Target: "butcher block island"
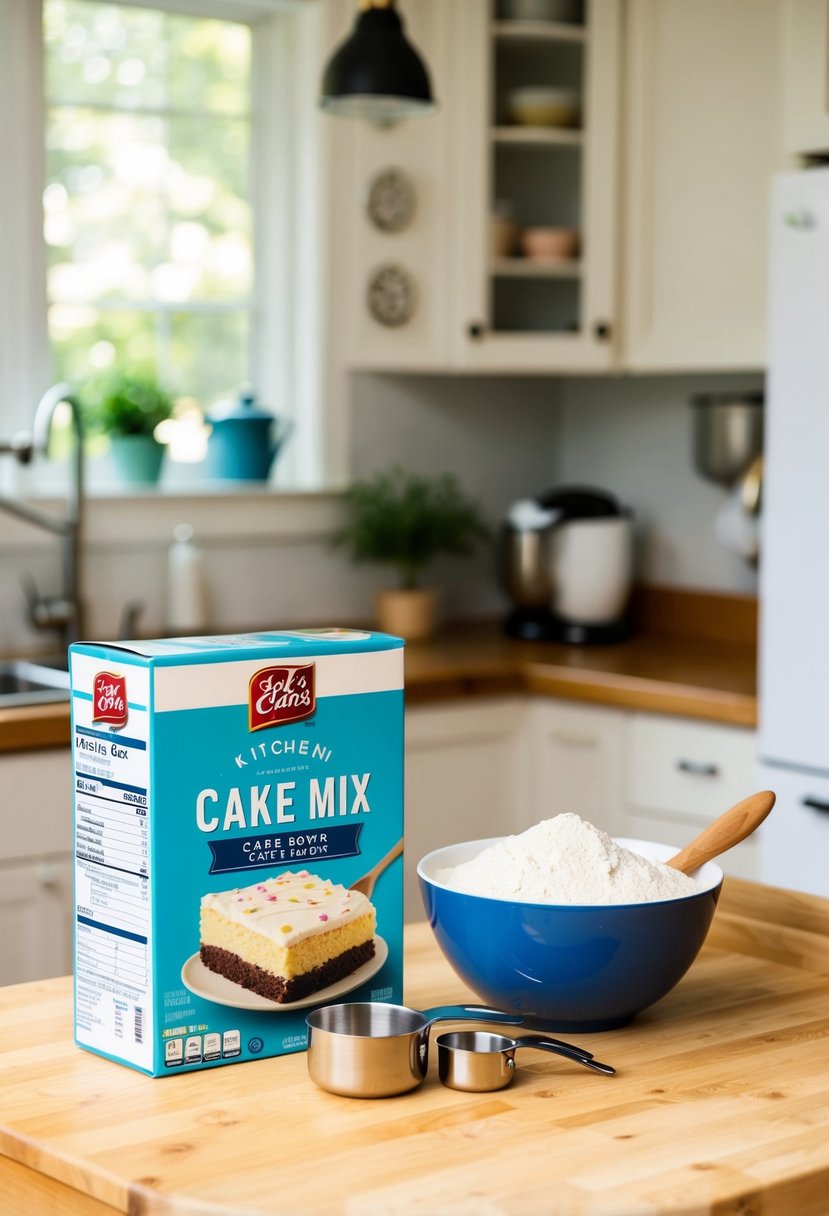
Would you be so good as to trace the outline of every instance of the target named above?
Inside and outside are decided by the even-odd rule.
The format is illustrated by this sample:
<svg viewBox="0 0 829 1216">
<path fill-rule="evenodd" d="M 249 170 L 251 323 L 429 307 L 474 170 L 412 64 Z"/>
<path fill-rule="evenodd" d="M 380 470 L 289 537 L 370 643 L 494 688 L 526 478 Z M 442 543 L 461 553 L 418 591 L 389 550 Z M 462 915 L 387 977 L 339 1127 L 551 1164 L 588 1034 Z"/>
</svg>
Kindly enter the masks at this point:
<svg viewBox="0 0 829 1216">
<path fill-rule="evenodd" d="M 372 1101 L 336 1097 L 309 1082 L 304 1053 L 156 1080 L 75 1048 L 70 978 L 0 989 L 0 1212 L 5 1216 L 52 1212 L 102 1216 L 119 1213 L 304 1216 L 478 1216 L 553 1214 L 627 1216 L 661 1213 L 773 1216 L 825 1216 L 829 1211 L 829 901 L 728 879 L 703 952 L 674 991 L 627 1027 L 577 1040 L 617 1069 L 617 1076 L 597 1076 L 559 1057 L 521 1051 L 513 1085 L 485 1095 L 459 1092 L 440 1085 L 433 1051 L 427 1081 L 411 1094 Z M 441 956 L 426 923 L 406 928 L 405 981 L 407 1003 L 422 1009 L 470 997 Z"/>
</svg>

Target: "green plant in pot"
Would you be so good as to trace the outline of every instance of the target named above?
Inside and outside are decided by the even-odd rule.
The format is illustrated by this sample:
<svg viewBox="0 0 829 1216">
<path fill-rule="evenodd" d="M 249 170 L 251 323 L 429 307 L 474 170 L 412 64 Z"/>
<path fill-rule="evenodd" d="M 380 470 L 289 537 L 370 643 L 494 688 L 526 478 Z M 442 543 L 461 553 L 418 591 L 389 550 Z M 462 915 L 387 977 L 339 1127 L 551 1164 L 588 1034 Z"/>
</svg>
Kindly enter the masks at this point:
<svg viewBox="0 0 829 1216">
<path fill-rule="evenodd" d="M 153 374 L 142 371 L 119 371 L 90 382 L 83 395 L 86 418 L 91 432 L 103 434 L 109 438 L 114 461 L 121 477 L 129 483 L 154 483 L 159 479 L 165 448 L 155 438 L 154 433 L 159 424 L 172 416 L 173 399 Z"/>
<path fill-rule="evenodd" d="M 425 638 L 434 632 L 437 612 L 437 590 L 421 585 L 422 574 L 441 555 L 468 556 L 490 533 L 477 505 L 463 493 L 454 475 L 446 473 L 431 477 L 414 474 L 397 467 L 353 484 L 345 494 L 346 524 L 334 541 L 348 548 L 354 561 L 393 566 L 399 574 L 399 587 L 380 592 L 377 598 L 378 619 L 381 630 L 410 639 Z"/>
</svg>

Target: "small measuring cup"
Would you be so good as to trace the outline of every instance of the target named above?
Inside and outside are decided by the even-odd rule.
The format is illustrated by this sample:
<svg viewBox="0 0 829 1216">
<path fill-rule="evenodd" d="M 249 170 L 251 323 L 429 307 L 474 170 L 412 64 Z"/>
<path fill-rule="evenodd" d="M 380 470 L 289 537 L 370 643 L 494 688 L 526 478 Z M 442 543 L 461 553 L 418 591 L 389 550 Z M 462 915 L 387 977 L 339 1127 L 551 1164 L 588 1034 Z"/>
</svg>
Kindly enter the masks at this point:
<svg viewBox="0 0 829 1216">
<path fill-rule="evenodd" d="M 307 1063 L 310 1077 L 321 1088 L 343 1096 L 366 1098 L 392 1096 L 413 1089 L 424 1080 L 427 1070 L 430 1027 L 438 1020 L 478 1020 L 520 1025 L 524 1018 L 480 1006 L 442 1006 L 419 1011 L 403 1006 L 380 1002 L 355 1002 L 317 1008 L 307 1016 L 308 1038 Z"/>
<path fill-rule="evenodd" d="M 520 1048 L 532 1048 L 560 1055 L 594 1071 L 613 1076 L 615 1068 L 595 1060 L 591 1053 L 563 1041 L 543 1035 L 528 1035 L 518 1039 L 481 1030 L 444 1032 L 436 1037 L 439 1078 L 445 1086 L 468 1092 L 488 1092 L 506 1087 L 513 1079 L 515 1071 L 515 1051 Z"/>
</svg>

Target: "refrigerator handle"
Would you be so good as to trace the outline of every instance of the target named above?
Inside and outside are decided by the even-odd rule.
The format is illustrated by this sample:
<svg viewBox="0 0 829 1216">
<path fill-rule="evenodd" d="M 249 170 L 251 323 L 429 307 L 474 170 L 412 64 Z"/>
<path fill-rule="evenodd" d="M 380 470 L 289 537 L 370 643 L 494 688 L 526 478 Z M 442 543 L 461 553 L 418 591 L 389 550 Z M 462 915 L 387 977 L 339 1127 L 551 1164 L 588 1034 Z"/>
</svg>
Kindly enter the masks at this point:
<svg viewBox="0 0 829 1216">
<path fill-rule="evenodd" d="M 810 796 L 811 797 L 804 797 L 801 801 L 802 805 L 816 810 L 823 813 L 829 813 L 829 802 L 818 799 Z"/>
</svg>

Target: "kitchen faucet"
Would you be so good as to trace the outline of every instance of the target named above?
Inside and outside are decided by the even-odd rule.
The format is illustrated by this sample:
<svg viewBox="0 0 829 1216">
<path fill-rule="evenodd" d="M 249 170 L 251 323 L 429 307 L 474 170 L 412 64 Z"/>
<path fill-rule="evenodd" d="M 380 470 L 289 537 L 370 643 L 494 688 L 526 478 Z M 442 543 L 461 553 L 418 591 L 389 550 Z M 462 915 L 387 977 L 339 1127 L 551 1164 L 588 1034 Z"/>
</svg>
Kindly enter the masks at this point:
<svg viewBox="0 0 829 1216">
<path fill-rule="evenodd" d="M 64 515 L 56 515 L 11 498 L 0 496 L 0 508 L 22 520 L 62 538 L 63 544 L 63 593 L 51 596 L 40 595 L 31 576 L 24 580 L 29 620 L 38 630 L 59 630 L 65 647 L 81 636 L 83 625 L 83 610 L 80 574 L 80 564 L 84 495 L 83 429 L 79 403 L 68 383 L 59 383 L 46 390 L 36 409 L 31 433 L 20 433 L 5 441 L 0 439 L 0 453 L 12 454 L 20 464 L 28 464 L 35 454 L 47 454 L 50 435 L 56 410 L 63 403 L 69 406 L 74 434 L 74 448 Z"/>
</svg>

